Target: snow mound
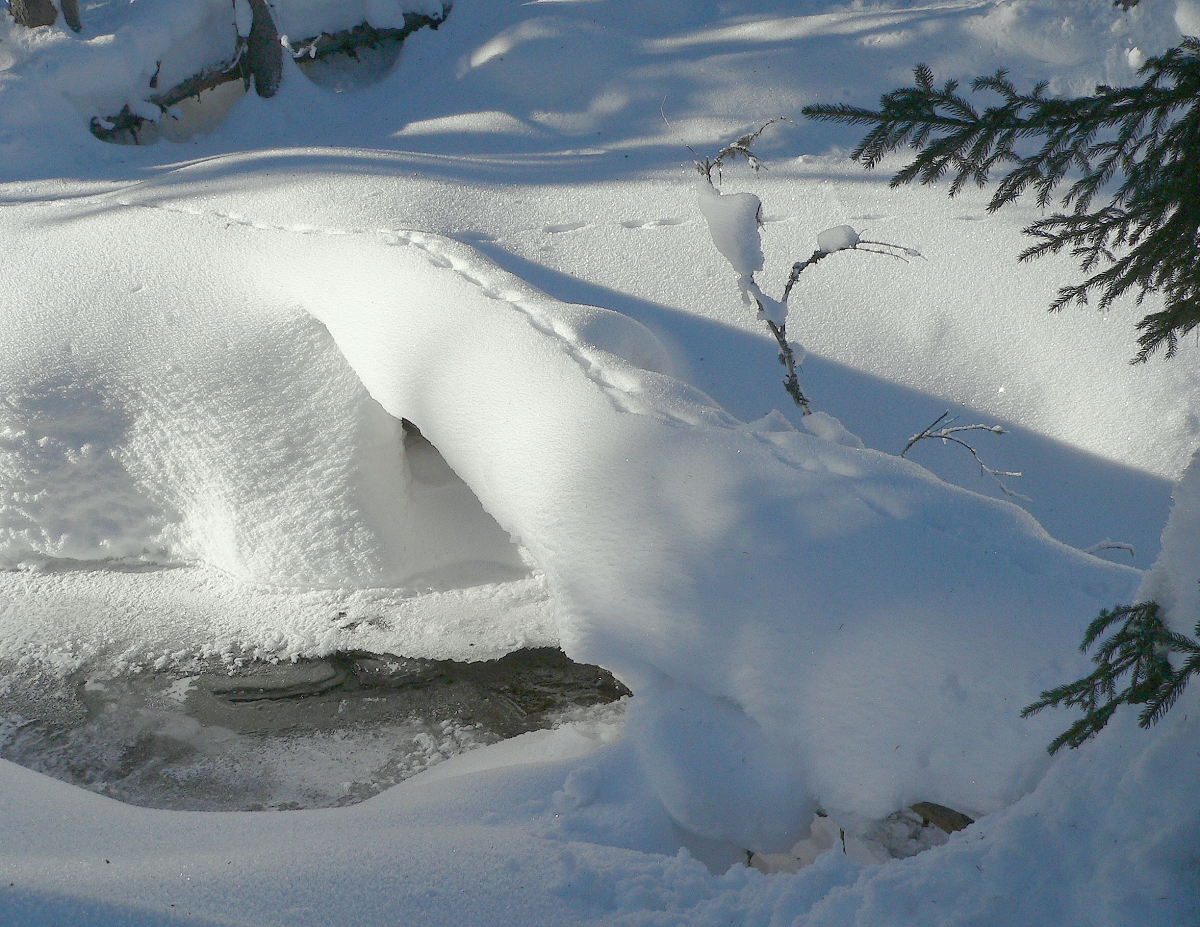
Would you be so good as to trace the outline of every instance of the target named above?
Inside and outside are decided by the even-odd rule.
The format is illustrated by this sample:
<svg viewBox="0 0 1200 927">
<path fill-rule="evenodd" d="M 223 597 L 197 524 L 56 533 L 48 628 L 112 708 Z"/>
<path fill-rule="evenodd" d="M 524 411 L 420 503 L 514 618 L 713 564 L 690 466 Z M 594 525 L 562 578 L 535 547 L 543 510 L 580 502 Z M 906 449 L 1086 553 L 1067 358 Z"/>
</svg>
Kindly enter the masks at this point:
<svg viewBox="0 0 1200 927">
<path fill-rule="evenodd" d="M 399 419 L 414 421 L 495 519 L 544 571 L 564 647 L 572 658 L 609 667 L 638 694 L 630 728 L 660 795 L 679 822 L 701 834 L 767 850 L 791 845 L 815 807 L 874 820 L 916 800 L 932 800 L 976 814 L 996 810 L 1028 791 L 1044 771 L 1051 721 L 1020 722 L 1015 710 L 1079 664 L 1070 657 L 1081 626 L 1101 607 L 1127 595 L 1138 575 L 1056 544 L 1024 511 L 944 485 L 915 464 L 851 446 L 841 435 L 746 429 L 700 392 L 584 340 L 592 330 L 626 354 L 662 359 L 660 346 L 633 324 L 552 300 L 455 241 L 415 232 L 352 233 L 267 227 L 171 208 L 129 207 L 110 197 L 101 208 L 64 205 L 51 222 L 29 222 L 4 273 L 20 266 L 22 301 L 3 303 L 5 390 L 43 381 L 51 359 L 72 382 L 110 384 L 116 406 L 96 461 L 80 455 L 66 495 L 46 478 L 41 508 L 4 502 L 10 561 L 72 552 L 101 559 L 143 544 L 142 556 L 195 560 L 256 584 L 355 587 L 403 584 L 429 569 L 428 519 L 416 518 Z M 65 298 L 55 283 L 47 236 L 88 270 L 87 298 Z M 77 500 L 93 491 L 140 501 L 108 534 Z M 715 775 L 694 760 L 703 755 L 755 760 L 731 776 Z M 15 457 L 26 484 L 58 472 L 37 457 Z M 64 521 L 87 528 L 79 538 L 52 542 Z M 134 622 L 152 625 L 153 597 Z M 64 432 L 49 410 L 46 434 Z"/>
<path fill-rule="evenodd" d="M 1145 575 L 1137 593 L 1137 601 L 1154 601 L 1159 604 L 1166 624 L 1177 633 L 1191 636 L 1200 618 L 1200 462 L 1199 450 L 1176 485 L 1172 497 L 1172 509 L 1162 536 L 1162 547 L 1158 558 Z"/>
</svg>

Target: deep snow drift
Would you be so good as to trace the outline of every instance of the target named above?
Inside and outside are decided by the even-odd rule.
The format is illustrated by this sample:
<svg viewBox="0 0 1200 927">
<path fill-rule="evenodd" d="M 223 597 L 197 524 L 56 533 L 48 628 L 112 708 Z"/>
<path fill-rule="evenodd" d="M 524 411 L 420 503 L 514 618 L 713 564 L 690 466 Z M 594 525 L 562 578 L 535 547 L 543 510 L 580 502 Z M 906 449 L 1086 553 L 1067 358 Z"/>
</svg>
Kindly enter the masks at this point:
<svg viewBox="0 0 1200 927">
<path fill-rule="evenodd" d="M 1075 549 L 1132 537 L 1146 567 L 1165 518 L 1166 492 L 1196 444 L 1195 357 L 1129 369 L 1135 308 L 1046 319 L 1041 307 L 1068 263 L 1015 269 L 1022 215 L 983 217 L 980 198 L 890 190 L 840 163 L 842 137 L 796 120 L 764 138 L 771 174 L 729 171 L 722 188 L 766 223 L 761 252 L 710 238 L 681 158 L 814 99 L 868 102 L 924 58 L 943 76 L 967 77 L 1006 64 L 1063 92 L 1134 79 L 1130 61 L 1177 41 L 1174 18 L 1148 1 L 1128 12 L 1078 1 L 842 8 L 820 3 L 460 3 L 437 31 L 414 34 L 389 79 L 353 93 L 324 93 L 287 62 L 280 96 L 239 100 L 216 131 L 185 146 L 107 147 L 88 134 L 88 119 L 142 103 L 158 60 L 191 74 L 230 39 L 223 3 L 95 4 L 81 33 L 0 25 L 0 225 L 6 240 L 0 287 L 0 651 L 3 664 L 171 670 L 198 656 L 285 658 L 355 650 L 476 659 L 547 643 L 611 670 L 635 692 L 628 704 L 458 758 L 355 809 L 285 815 L 201 816 L 133 810 L 0 763 L 0 858 L 11 888 L 5 923 L 156 921 L 169 904 L 203 922 L 445 922 L 1178 923 L 1198 914 L 1194 691 L 1149 735 L 1123 715 L 1093 745 L 1051 762 L 1043 748 L 1066 718 L 1017 714 L 1040 690 L 1083 672 L 1079 633 L 1100 608 L 1134 599 L 1141 573 Z M 928 264 L 895 265 L 848 250 L 800 282 L 788 328 L 812 353 L 803 373 L 825 427 L 806 428 L 779 385 L 772 341 L 739 299 L 736 271 L 778 276 L 843 222 L 930 255 Z M 920 456 L 959 487 L 894 453 L 946 406 L 1013 421 L 1015 434 L 980 447 L 1003 468 L 1028 470 L 1029 515 L 939 448 Z M 984 820 L 909 860 L 869 866 L 872 827 L 915 801 L 936 801 Z M 1190 481 L 1143 592 L 1171 591 L 1176 626 L 1189 631 L 1196 563 Z M 748 851 L 790 850 L 820 810 L 849 835 L 797 875 L 766 876 L 738 865 Z M 280 1 L 280 30 L 338 29 L 383 11 Z M 433 474 L 405 438 L 402 419 L 416 424 L 454 472 Z"/>
</svg>

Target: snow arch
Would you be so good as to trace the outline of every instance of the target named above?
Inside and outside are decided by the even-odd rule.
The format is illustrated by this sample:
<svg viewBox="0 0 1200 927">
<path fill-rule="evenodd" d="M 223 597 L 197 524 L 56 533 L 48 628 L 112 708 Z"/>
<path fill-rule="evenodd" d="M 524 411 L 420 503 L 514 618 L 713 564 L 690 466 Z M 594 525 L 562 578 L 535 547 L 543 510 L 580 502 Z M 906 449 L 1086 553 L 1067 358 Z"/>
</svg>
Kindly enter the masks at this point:
<svg viewBox="0 0 1200 927">
<path fill-rule="evenodd" d="M 394 534 L 413 498 L 387 490 L 403 481 L 398 420 L 414 420 L 505 531 L 526 548 L 545 575 L 493 591 L 471 623 L 446 610 L 408 611 L 404 645 L 443 655 L 449 640 L 482 642 L 478 655 L 553 636 L 573 659 L 607 667 L 635 691 L 629 732 L 666 808 L 687 828 L 758 850 L 789 846 L 815 804 L 844 817 L 878 818 L 914 801 L 932 800 L 976 815 L 997 809 L 1030 790 L 1047 766 L 1043 748 L 1058 719 L 1019 720 L 1016 708 L 1079 668 L 1070 656 L 1084 621 L 1130 592 L 1138 574 L 1059 545 L 1019 508 L 948 486 L 908 461 L 778 428 L 776 417 L 745 426 L 670 373 L 670 353 L 647 329 L 617 314 L 552 300 L 455 241 L 415 232 L 349 232 L 254 225 L 237 217 L 115 205 L 84 216 L 63 205 L 57 223 L 30 226 L 13 261 L 29 273 L 21 302 L 4 302 L 3 370 L 23 370 L 67 348 L 102 365 L 132 398 L 135 424 L 122 455 L 130 472 L 179 510 L 181 545 L 243 582 L 221 601 L 263 601 L 264 587 L 316 586 L 259 611 L 237 632 L 260 641 L 291 635 L 278 652 L 329 652 L 342 632 L 311 617 L 347 599 L 402 614 L 408 600 L 376 587 L 406 580 L 404 542 Z M 96 269 L 87 298 L 55 288 L 52 256 L 67 249 Z M 201 445 L 226 464 L 191 483 L 178 449 Z M 187 627 L 216 620 L 192 607 Z M 152 596 L 124 608 L 163 610 Z"/>
</svg>

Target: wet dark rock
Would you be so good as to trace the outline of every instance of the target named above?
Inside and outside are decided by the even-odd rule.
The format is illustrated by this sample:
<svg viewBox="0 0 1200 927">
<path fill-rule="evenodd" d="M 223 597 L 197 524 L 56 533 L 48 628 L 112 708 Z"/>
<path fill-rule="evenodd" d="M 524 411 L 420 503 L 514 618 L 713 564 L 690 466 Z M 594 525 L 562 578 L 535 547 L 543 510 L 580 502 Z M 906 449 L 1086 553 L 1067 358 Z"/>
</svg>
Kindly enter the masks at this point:
<svg viewBox="0 0 1200 927">
<path fill-rule="evenodd" d="M 8 0 L 9 11 L 17 24 L 31 28 L 52 25 L 57 19 L 58 11 L 50 0 Z"/>
<path fill-rule="evenodd" d="M 81 32 L 82 26 L 78 0 L 60 0 L 61 10 L 66 24 L 73 32 Z"/>
<path fill-rule="evenodd" d="M 942 805 L 930 802 L 919 802 L 910 806 L 911 810 L 921 817 L 925 823 L 934 825 L 947 833 L 952 833 L 964 829 L 975 822 L 974 820 L 966 815 Z"/>
<path fill-rule="evenodd" d="M 249 0 L 252 16 L 252 26 L 247 40 L 245 55 L 246 66 L 253 79 L 255 90 L 259 97 L 268 98 L 276 94 L 282 79 L 282 50 L 277 29 L 265 0 Z"/>
<path fill-rule="evenodd" d="M 206 681 L 203 686 L 204 690 L 233 702 L 302 698 L 322 694 L 341 685 L 346 679 L 346 671 L 342 666 L 323 660 L 313 660 L 293 665 L 285 664 L 264 667 L 261 672 L 246 676 L 217 677 Z"/>
</svg>

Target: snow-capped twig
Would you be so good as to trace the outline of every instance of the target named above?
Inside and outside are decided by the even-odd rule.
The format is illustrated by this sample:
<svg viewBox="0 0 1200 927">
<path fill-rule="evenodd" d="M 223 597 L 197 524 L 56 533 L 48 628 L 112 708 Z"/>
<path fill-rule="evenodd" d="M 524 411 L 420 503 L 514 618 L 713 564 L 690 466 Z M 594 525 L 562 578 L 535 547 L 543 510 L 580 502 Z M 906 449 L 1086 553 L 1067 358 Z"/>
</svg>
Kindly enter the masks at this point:
<svg viewBox="0 0 1200 927">
<path fill-rule="evenodd" d="M 1132 559 L 1136 556 L 1134 546 L 1128 543 L 1114 541 L 1105 537 L 1105 539 L 1084 550 L 1084 553 L 1090 554 L 1094 554 L 1104 550 L 1123 550 L 1129 552 Z"/>
<path fill-rule="evenodd" d="M 746 193 L 727 195 L 717 190 L 723 164 L 742 156 L 756 173 L 766 165 L 749 147 L 770 126 L 785 119 L 778 117 L 766 122 L 756 130 L 742 135 L 720 149 L 715 157 L 700 158 L 692 148 L 695 167 L 702 177 L 700 203 L 713 242 L 734 269 L 745 301 L 757 309 L 759 319 L 765 322 L 779 347 L 778 359 L 788 372 L 782 385 L 805 416 L 813 411 L 799 383 L 797 370 L 799 362 L 787 335 L 788 300 L 801 273 L 810 266 L 839 251 L 854 250 L 883 255 L 905 261 L 910 257 L 921 257 L 920 251 L 905 246 L 861 238 L 856 230 L 846 225 L 826 229 L 817 235 L 817 247 L 809 258 L 794 263 L 779 301 L 764 294 L 753 276 L 765 265 L 761 247 L 762 205 L 756 196 Z M 663 120 L 670 126 L 663 110 Z"/>
<path fill-rule="evenodd" d="M 955 420 L 947 410 L 935 419 L 933 423 L 911 437 L 899 455 L 903 458 L 914 445 L 923 440 L 940 440 L 944 444 L 951 443 L 959 445 L 969 452 L 981 468 L 981 474 L 985 473 L 994 479 L 1003 493 L 1010 497 L 1030 501 L 1027 497 L 1015 492 L 1005 485 L 1001 477 L 1022 477 L 1022 471 L 1006 471 L 993 468 L 986 464 L 972 445 L 956 436 L 964 432 L 979 431 L 988 432 L 998 435 L 1006 433 L 1000 425 L 987 425 L 980 423 L 956 426 L 952 424 Z"/>
<path fill-rule="evenodd" d="M 766 164 L 752 152 L 749 146 L 762 135 L 766 129 L 777 122 L 786 121 L 786 117 L 774 117 L 766 122 L 755 131 L 741 135 L 734 141 L 720 149 L 715 158 L 706 157 L 702 160 L 697 156 L 694 162 L 698 171 L 712 184 L 712 171 L 717 170 L 717 184 L 721 182 L 721 169 L 726 160 L 733 161 L 740 156 L 746 159 L 749 165 L 756 173 L 761 169 L 766 169 Z M 689 150 L 696 153 L 689 145 Z"/>
<path fill-rule="evenodd" d="M 808 400 L 800 386 L 797 373 L 797 363 L 793 349 L 787 339 L 785 323 L 778 324 L 768 319 L 766 323 L 776 340 L 780 348 L 779 361 L 786 368 L 787 376 L 783 382 L 785 389 L 793 399 L 804 415 L 810 414 L 811 410 Z"/>
<path fill-rule="evenodd" d="M 867 241 L 858 238 L 853 230 L 847 226 L 842 228 L 850 234 L 842 236 L 849 242 L 836 247 L 822 247 L 821 237 L 827 233 L 818 236 L 818 247 L 808 259 L 794 263 L 783 291 L 781 302 L 785 312 L 785 319 L 778 325 L 768 320 L 768 324 L 781 348 L 780 360 L 788 370 L 788 376 L 784 383 L 785 388 L 806 414 L 810 412 L 808 403 L 800 389 L 794 356 L 786 337 L 786 309 L 793 288 L 804 270 L 838 251 L 853 250 L 865 251 L 905 260 L 904 255 L 921 256 L 917 250 L 890 243 Z M 878 248 L 863 248 L 864 244 L 878 245 Z"/>
<path fill-rule="evenodd" d="M 781 301 L 786 305 L 790 297 L 791 290 L 797 281 L 801 273 L 808 267 L 818 262 L 828 256 L 831 252 L 816 250 L 807 260 L 795 262 L 784 289 Z"/>
<path fill-rule="evenodd" d="M 852 243 L 827 250 L 818 247 L 808 259 L 796 262 L 793 266 L 783 292 L 782 301 L 786 306 L 792 290 L 800 275 L 806 268 L 839 251 L 852 250 L 883 255 L 907 262 L 907 257 L 924 257 L 918 250 L 897 244 L 856 238 Z M 875 248 L 863 247 L 865 245 L 875 245 Z M 850 229 L 847 225 L 839 228 Z"/>
</svg>

